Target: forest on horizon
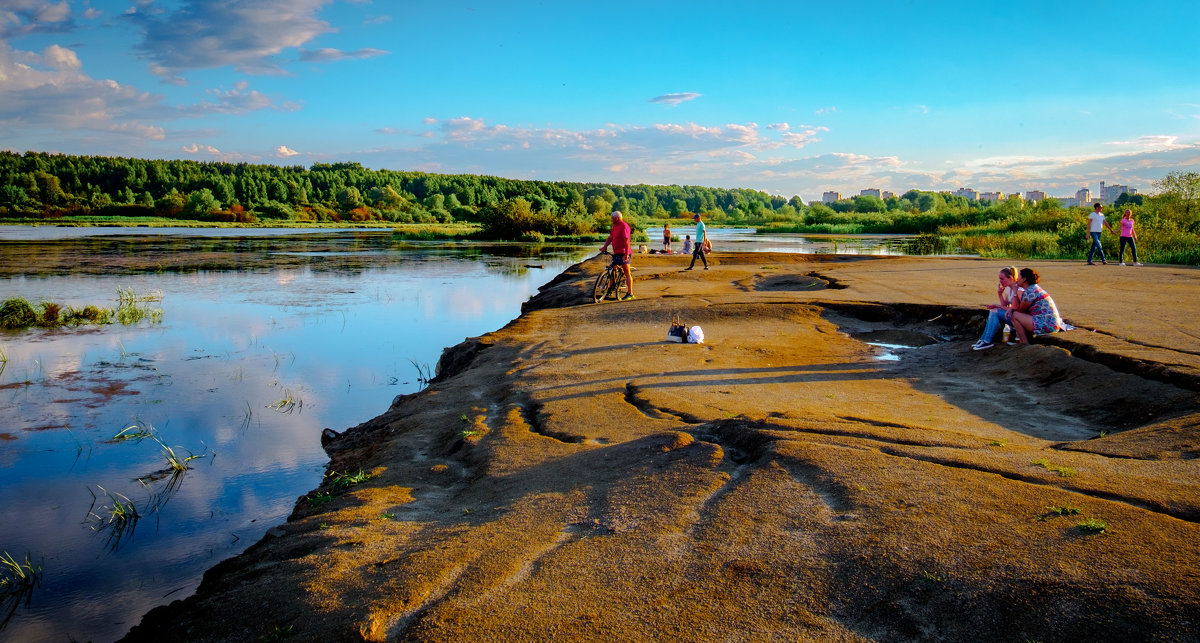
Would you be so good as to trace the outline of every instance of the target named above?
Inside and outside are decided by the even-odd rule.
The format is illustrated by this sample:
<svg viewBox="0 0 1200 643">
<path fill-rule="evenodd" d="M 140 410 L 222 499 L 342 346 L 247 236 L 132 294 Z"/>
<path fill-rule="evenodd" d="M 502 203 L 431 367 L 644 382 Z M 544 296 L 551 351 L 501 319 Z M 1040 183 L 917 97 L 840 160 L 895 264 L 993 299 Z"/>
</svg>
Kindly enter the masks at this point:
<svg viewBox="0 0 1200 643">
<path fill-rule="evenodd" d="M 921 234 L 920 246 L 935 250 L 948 244 L 986 256 L 1069 258 L 1080 257 L 1087 247 L 1082 208 L 1062 208 L 1054 198 L 1030 204 L 1016 195 L 1000 202 L 977 201 L 943 192 L 913 190 L 893 197 L 855 196 L 829 204 L 773 195 L 757 190 L 671 185 L 634 185 L 510 179 L 492 176 L 367 169 L 357 162 L 318 163 L 308 167 L 0 151 L 0 221 L 21 222 L 101 223 L 121 220 L 190 221 L 230 224 L 314 223 L 467 224 L 472 238 L 526 240 L 606 234 L 612 210 L 621 210 L 636 230 L 700 212 L 712 224 L 756 227 L 762 232 Z M 1114 223 L 1123 207 L 1135 210 L 1139 232 L 1157 262 L 1200 264 L 1200 173 L 1174 171 L 1156 183 L 1158 195 L 1122 195 L 1107 213 Z"/>
</svg>

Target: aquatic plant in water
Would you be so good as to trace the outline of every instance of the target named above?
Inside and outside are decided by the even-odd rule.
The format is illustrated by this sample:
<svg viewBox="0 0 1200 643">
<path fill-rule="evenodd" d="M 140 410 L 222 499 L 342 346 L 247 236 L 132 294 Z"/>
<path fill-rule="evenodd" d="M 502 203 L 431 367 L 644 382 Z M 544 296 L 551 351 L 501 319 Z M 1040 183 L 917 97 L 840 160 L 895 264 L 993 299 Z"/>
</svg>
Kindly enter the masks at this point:
<svg viewBox="0 0 1200 643">
<path fill-rule="evenodd" d="M 85 521 L 96 533 L 107 533 L 106 544 L 110 551 L 116 551 L 124 539 L 132 535 L 141 516 L 133 502 L 127 497 L 119 493 L 111 492 L 97 485 L 105 502 L 98 509 L 96 504 L 101 499 L 89 489 L 94 499 Z"/>
<path fill-rule="evenodd" d="M 55 302 L 43 301 L 36 308 L 23 298 L 9 298 L 0 305 L 0 328 L 11 330 L 21 330 L 35 326 L 54 328 L 62 326 L 79 326 L 85 324 L 109 324 L 115 320 L 128 326 L 142 322 L 161 323 L 163 316 L 163 309 L 147 306 L 145 302 L 160 301 L 163 295 L 155 292 L 139 295 L 127 288 L 118 288 L 118 305 L 116 309 L 87 305 L 80 309 L 69 306 L 64 307 Z"/>
<path fill-rule="evenodd" d="M 37 321 L 38 317 L 32 305 L 26 299 L 17 297 L 5 300 L 0 306 L 0 328 L 11 330 L 23 329 L 34 325 Z"/>
<path fill-rule="evenodd" d="M 14 614 L 18 606 L 23 602 L 27 605 L 31 602 L 33 590 L 40 584 L 42 577 L 42 568 L 40 564 L 35 566 L 28 552 L 25 556 L 24 561 L 19 561 L 5 550 L 0 557 L 0 616 L 0 631 L 5 627 Z"/>
</svg>

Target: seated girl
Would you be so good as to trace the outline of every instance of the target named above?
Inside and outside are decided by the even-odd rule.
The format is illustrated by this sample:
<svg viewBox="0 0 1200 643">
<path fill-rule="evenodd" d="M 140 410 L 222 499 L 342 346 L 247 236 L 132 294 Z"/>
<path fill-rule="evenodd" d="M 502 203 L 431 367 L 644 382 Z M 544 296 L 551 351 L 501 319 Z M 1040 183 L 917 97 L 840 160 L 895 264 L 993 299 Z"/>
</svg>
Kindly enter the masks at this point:
<svg viewBox="0 0 1200 643">
<path fill-rule="evenodd" d="M 1016 309 L 1024 290 L 1017 285 L 1017 269 L 1013 267 L 1005 267 L 999 271 L 997 292 L 998 304 L 986 304 L 989 311 L 983 334 L 973 346 L 973 350 L 986 350 L 993 347 L 996 331 L 1006 322 L 1010 312 Z"/>
<path fill-rule="evenodd" d="M 1032 336 L 1051 333 L 1069 329 L 1061 317 L 1055 303 L 1048 293 L 1042 289 L 1038 283 L 1040 278 L 1037 272 L 1030 268 L 1020 269 L 1017 285 L 1026 289 L 1012 315 L 1013 327 L 1016 329 L 1020 343 L 1028 344 Z"/>
</svg>

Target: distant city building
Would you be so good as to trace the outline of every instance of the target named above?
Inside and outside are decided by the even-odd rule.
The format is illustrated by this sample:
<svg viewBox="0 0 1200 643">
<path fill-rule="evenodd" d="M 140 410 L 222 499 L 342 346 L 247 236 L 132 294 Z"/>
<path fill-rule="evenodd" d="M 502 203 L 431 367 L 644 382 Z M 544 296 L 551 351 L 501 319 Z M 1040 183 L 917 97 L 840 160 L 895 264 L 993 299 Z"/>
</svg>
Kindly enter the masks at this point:
<svg viewBox="0 0 1200 643">
<path fill-rule="evenodd" d="M 822 203 L 832 203 L 841 200 L 841 193 L 834 191 L 825 191 L 822 196 Z"/>
<path fill-rule="evenodd" d="M 953 193 L 955 196 L 964 197 L 970 200 L 979 200 L 979 192 L 973 189 L 969 188 L 960 188 Z"/>
<path fill-rule="evenodd" d="M 1100 194 L 1098 199 L 1101 203 L 1108 204 L 1114 203 L 1123 193 L 1127 193 L 1132 196 L 1138 194 L 1137 189 L 1128 186 L 1116 184 L 1106 186 L 1105 181 L 1100 181 Z"/>
<path fill-rule="evenodd" d="M 860 190 L 860 196 L 873 196 L 881 199 L 881 190 L 877 188 L 869 188 Z"/>
<path fill-rule="evenodd" d="M 985 192 L 979 193 L 978 201 L 998 202 L 1003 201 L 1005 198 L 1004 192 Z"/>
<path fill-rule="evenodd" d="M 882 198 L 886 200 L 895 197 L 895 194 L 892 192 L 887 190 L 883 190 L 881 199 Z"/>
<path fill-rule="evenodd" d="M 1086 198 L 1083 202 L 1077 197 L 1053 197 L 1059 204 L 1062 208 L 1077 207 L 1083 206 L 1089 202 Z"/>
<path fill-rule="evenodd" d="M 1026 191 L 1025 200 L 1032 203 L 1036 203 L 1044 200 L 1048 197 L 1045 192 L 1036 190 Z"/>
<path fill-rule="evenodd" d="M 1090 189 L 1086 187 L 1081 187 L 1075 194 L 1078 205 L 1083 206 L 1089 205 L 1092 199 Z"/>
</svg>

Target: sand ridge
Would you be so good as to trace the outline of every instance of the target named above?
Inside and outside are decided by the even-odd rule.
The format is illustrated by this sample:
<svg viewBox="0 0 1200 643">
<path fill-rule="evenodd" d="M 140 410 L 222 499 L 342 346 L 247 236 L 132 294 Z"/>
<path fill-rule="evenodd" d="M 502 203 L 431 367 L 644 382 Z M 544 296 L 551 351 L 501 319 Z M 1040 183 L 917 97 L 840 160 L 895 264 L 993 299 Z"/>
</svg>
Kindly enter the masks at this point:
<svg viewBox="0 0 1200 643">
<path fill-rule="evenodd" d="M 553 281 L 506 327 L 446 350 L 437 379 L 424 392 L 398 398 L 389 410 L 329 442 L 330 473 L 370 472 L 373 478 L 347 488 L 332 475 L 256 546 L 210 570 L 196 595 L 150 612 L 127 640 L 498 640 L 956 640 L 1195 639 L 1200 632 L 1200 371 L 1200 270 L 1174 267 L 1091 267 L 1065 262 L 1034 263 L 1066 318 L 1080 328 L 1029 345 L 971 352 L 1001 261 L 715 253 L 709 271 L 682 272 L 685 257 L 639 256 L 634 260 L 637 300 L 592 304 L 587 294 L 602 260 L 583 261 Z M 663 341 L 672 312 L 705 329 L 706 343 L 687 346 Z"/>
</svg>

